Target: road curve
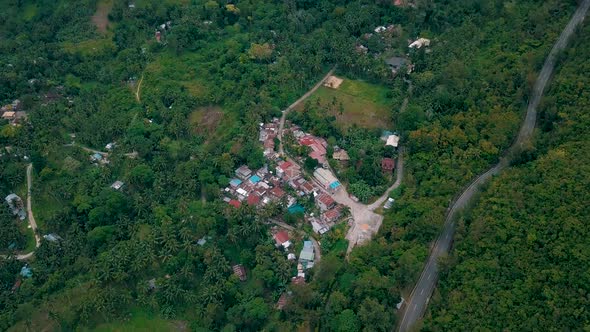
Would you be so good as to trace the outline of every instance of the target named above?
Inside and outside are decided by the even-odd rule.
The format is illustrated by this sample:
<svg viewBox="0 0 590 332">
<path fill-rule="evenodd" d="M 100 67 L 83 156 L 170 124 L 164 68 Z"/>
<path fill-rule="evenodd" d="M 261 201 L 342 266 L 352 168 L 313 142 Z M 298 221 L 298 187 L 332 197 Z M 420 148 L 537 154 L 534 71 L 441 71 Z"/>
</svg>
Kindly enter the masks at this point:
<svg viewBox="0 0 590 332">
<path fill-rule="evenodd" d="M 383 195 L 374 202 L 368 206 L 369 211 L 373 211 L 381 206 L 389 197 L 390 192 L 394 190 L 400 186 L 403 178 L 403 155 L 404 151 L 403 147 L 400 147 L 396 164 L 396 179 L 393 185 L 388 188 Z"/>
<path fill-rule="evenodd" d="M 302 96 L 284 110 L 283 109 L 282 115 L 280 121 L 279 129 L 278 138 L 280 142 L 279 147 L 279 153 L 284 156 L 284 152 L 282 140 L 283 133 L 285 120 L 288 113 L 314 93 L 334 72 L 337 66 L 334 66 L 321 80 Z"/>
<path fill-rule="evenodd" d="M 548 82 L 553 72 L 558 53 L 566 47 L 568 41 L 575 29 L 583 20 L 590 6 L 590 0 L 584 0 L 580 5 L 559 37 L 548 56 L 533 88 L 527 109 L 526 115 L 516 140 L 507 152 L 506 157 L 501 158 L 498 164 L 476 178 L 463 192 L 455 202 L 451 205 L 441 233 L 434 244 L 427 262 L 417 283 L 413 290 L 407 303 L 399 327 L 399 332 L 409 331 L 417 320 L 421 318 L 425 311 L 430 297 L 436 285 L 438 278 L 438 270 L 437 261 L 444 254 L 448 253 L 451 245 L 455 228 L 454 220 L 458 212 L 466 206 L 476 192 L 478 187 L 508 166 L 511 152 L 517 152 L 523 144 L 531 139 L 535 125 L 537 114 L 536 110 Z"/>
</svg>

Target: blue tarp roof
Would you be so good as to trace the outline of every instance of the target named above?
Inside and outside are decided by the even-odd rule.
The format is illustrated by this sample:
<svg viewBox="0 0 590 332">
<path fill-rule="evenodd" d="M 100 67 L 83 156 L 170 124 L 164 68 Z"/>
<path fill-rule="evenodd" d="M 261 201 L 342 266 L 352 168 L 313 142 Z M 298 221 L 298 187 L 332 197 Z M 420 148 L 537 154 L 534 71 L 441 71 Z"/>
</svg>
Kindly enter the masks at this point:
<svg viewBox="0 0 590 332">
<path fill-rule="evenodd" d="M 336 181 L 330 184 L 330 186 L 331 189 L 334 189 L 340 186 L 341 185 L 340 182 Z"/>
<path fill-rule="evenodd" d="M 237 186 L 241 184 L 243 182 L 239 179 L 233 179 L 230 181 L 230 185 L 235 186 Z"/>
<path fill-rule="evenodd" d="M 103 158 L 104 157 L 100 154 L 99 153 L 95 153 L 94 155 L 93 153 L 93 157 L 96 159 L 100 159 L 99 160 Z"/>
<path fill-rule="evenodd" d="M 292 214 L 299 213 L 304 213 L 305 211 L 304 207 L 303 206 L 299 204 L 296 204 L 288 208 L 288 212 Z"/>
<path fill-rule="evenodd" d="M 30 268 L 27 266 L 23 266 L 20 273 L 22 277 L 30 278 L 32 276 L 32 272 Z"/>
<path fill-rule="evenodd" d="M 253 177 L 250 177 L 249 181 L 254 184 L 255 184 L 262 180 L 261 179 L 259 176 L 255 175 L 251 176 Z"/>
</svg>

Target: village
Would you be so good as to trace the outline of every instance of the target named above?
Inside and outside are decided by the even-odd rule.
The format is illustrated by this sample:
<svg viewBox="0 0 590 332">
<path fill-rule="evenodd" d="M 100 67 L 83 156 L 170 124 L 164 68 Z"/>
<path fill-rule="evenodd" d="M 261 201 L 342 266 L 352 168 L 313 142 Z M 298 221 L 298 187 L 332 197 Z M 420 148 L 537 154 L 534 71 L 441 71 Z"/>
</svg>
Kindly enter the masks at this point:
<svg viewBox="0 0 590 332">
<path fill-rule="evenodd" d="M 258 209 L 274 203 L 279 204 L 286 210 L 286 214 L 302 214 L 304 222 L 310 225 L 317 236 L 321 236 L 340 223 L 347 222 L 349 226 L 355 228 L 352 211 L 345 202 L 338 203 L 334 197 L 343 195 L 360 205 L 355 197 L 348 194 L 330 168 L 327 152 L 328 144 L 325 139 L 305 132 L 298 126 L 287 120 L 282 135 L 286 136 L 307 152 L 306 158 L 317 160 L 317 167 L 311 172 L 302 168 L 304 157 L 293 157 L 295 160 L 277 151 L 279 142 L 280 119 L 274 118 L 269 122 L 259 124 L 259 141 L 263 146 L 263 154 L 267 163 L 259 169 L 253 170 L 246 165 L 242 165 L 235 170 L 235 177 L 229 181 L 229 185 L 222 190 L 222 200 L 232 208 L 239 209 L 244 204 Z M 297 261 L 297 274 L 292 278 L 293 283 L 305 283 L 305 271 L 313 267 L 318 261 L 320 247 L 312 236 L 303 241 L 303 249 L 298 253 L 293 251 L 294 246 L 288 231 L 295 229 L 281 222 L 274 222 L 280 227 L 274 227 L 271 232 L 277 248 L 284 251 L 290 261 Z M 398 148 L 400 136 L 385 130 L 381 138 L 383 144 Z M 349 157 L 345 149 L 334 146 L 332 158 L 340 163 L 348 161 Z M 394 172 L 395 160 L 384 157 L 381 163 L 383 172 Z M 241 263 L 233 266 L 234 273 L 243 281 L 247 279 L 247 273 Z M 276 307 L 281 309 L 287 301 L 287 292 L 279 300 Z M 369 226 L 362 229 L 365 239 L 370 238 Z M 331 75 L 324 84 L 329 86 L 337 78 Z M 390 208 L 393 200 L 389 199 L 384 208 Z M 313 205 L 305 204 L 311 200 Z"/>
</svg>

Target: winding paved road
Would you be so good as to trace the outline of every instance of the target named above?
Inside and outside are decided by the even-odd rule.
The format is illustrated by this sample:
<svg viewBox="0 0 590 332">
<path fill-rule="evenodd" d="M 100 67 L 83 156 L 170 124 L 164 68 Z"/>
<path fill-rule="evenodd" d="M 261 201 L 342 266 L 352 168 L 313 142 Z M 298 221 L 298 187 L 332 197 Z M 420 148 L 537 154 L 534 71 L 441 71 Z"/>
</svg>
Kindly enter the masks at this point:
<svg viewBox="0 0 590 332">
<path fill-rule="evenodd" d="M 453 238 L 455 227 L 454 221 L 457 213 L 467 205 L 477 191 L 478 187 L 499 173 L 509 165 L 509 157 L 513 152 L 517 152 L 532 136 L 536 121 L 536 110 L 548 82 L 553 72 L 558 53 L 566 47 L 568 41 L 575 29 L 583 20 L 590 6 L 590 0 L 584 0 L 580 5 L 559 37 L 548 56 L 540 73 L 534 85 L 524 121 L 522 125 L 517 138 L 506 154 L 497 164 L 474 180 L 451 206 L 444 224 L 443 230 L 434 244 L 427 262 L 417 283 L 405 307 L 402 319 L 399 326 L 399 331 L 404 332 L 409 331 L 417 320 L 421 318 L 426 310 L 429 299 L 436 285 L 438 278 L 438 259 L 449 252 Z"/>
</svg>

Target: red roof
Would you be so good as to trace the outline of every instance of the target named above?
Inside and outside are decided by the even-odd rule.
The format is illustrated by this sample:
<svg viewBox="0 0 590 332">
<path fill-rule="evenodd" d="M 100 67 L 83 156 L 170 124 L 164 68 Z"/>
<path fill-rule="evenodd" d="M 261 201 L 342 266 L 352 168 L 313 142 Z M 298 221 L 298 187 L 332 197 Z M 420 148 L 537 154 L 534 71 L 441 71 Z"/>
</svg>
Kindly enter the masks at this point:
<svg viewBox="0 0 590 332">
<path fill-rule="evenodd" d="M 325 220 L 334 221 L 338 218 L 340 217 L 340 213 L 339 209 L 335 208 L 330 210 L 329 210 L 324 213 L 323 216 Z"/>
<path fill-rule="evenodd" d="M 389 158 L 383 158 L 381 162 L 381 164 L 382 170 L 387 171 L 392 171 L 395 167 L 395 162 L 393 159 Z"/>
<path fill-rule="evenodd" d="M 273 195 L 278 198 L 282 198 L 285 194 L 285 191 L 278 187 L 275 187 L 269 192 Z"/>
<path fill-rule="evenodd" d="M 257 205 L 260 201 L 260 196 L 256 195 L 258 194 L 251 193 L 248 197 L 247 200 L 247 204 L 250 205 Z"/>
<path fill-rule="evenodd" d="M 287 232 L 285 231 L 280 231 L 274 235 L 274 238 L 277 243 L 277 244 L 281 245 L 286 242 L 289 241 L 289 236 Z"/>
<path fill-rule="evenodd" d="M 292 165 L 292 163 L 288 161 L 286 161 L 282 163 L 278 167 L 284 171 L 291 167 Z"/>
<path fill-rule="evenodd" d="M 306 182 L 302 184 L 301 187 L 302 190 L 307 193 L 311 193 L 314 189 L 314 185 L 309 182 Z"/>
<path fill-rule="evenodd" d="M 334 204 L 335 202 L 329 195 L 325 194 L 320 194 L 322 195 L 318 196 L 318 201 L 322 202 L 324 205 L 329 207 L 330 206 Z"/>
<path fill-rule="evenodd" d="M 290 179 L 296 178 L 296 177 L 300 176 L 301 172 L 297 168 L 293 167 L 286 170 L 285 171 L 285 176 Z"/>
<path fill-rule="evenodd" d="M 315 143 L 315 140 L 310 136 L 306 136 L 302 138 L 299 141 L 300 144 L 306 146 L 310 146 Z"/>
<path fill-rule="evenodd" d="M 234 199 L 233 199 L 229 201 L 229 204 L 234 207 L 236 208 L 240 208 L 241 204 L 240 202 Z"/>
</svg>

